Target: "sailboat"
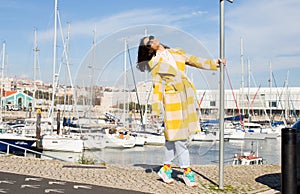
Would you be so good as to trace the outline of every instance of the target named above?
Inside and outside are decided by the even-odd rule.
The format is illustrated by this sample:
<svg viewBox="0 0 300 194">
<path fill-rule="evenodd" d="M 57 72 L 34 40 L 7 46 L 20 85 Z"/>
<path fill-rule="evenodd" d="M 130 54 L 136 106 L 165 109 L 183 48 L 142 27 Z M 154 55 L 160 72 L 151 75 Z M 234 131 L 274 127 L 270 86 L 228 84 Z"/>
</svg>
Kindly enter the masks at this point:
<svg viewBox="0 0 300 194">
<path fill-rule="evenodd" d="M 265 160 L 262 157 L 258 156 L 258 144 L 257 146 L 256 153 L 253 149 L 253 142 L 251 143 L 252 147 L 252 150 L 249 152 L 242 152 L 242 150 L 240 155 L 236 154 L 235 154 L 233 158 L 232 165 L 263 165 Z"/>
<path fill-rule="evenodd" d="M 56 39 L 57 23 L 58 11 L 57 0 L 55 0 L 54 29 L 54 50 L 53 63 L 53 67 L 52 94 L 52 98 L 51 109 L 50 107 L 48 118 L 50 119 L 51 125 L 51 133 L 49 134 L 45 134 L 41 135 L 41 143 L 43 150 L 62 151 L 80 152 L 83 151 L 84 146 L 84 142 L 81 136 L 82 135 L 63 135 L 61 131 L 58 131 L 58 134 L 53 134 L 54 122 L 53 113 L 54 115 L 54 104 L 56 88 L 57 83 L 56 62 Z"/>
<path fill-rule="evenodd" d="M 2 47 L 2 64 L 1 68 L 2 72 L 0 91 L 1 92 L 0 97 L 0 103 L 1 101 L 0 110 L 0 151 L 7 151 L 8 148 L 11 152 L 12 151 L 19 151 L 21 150 L 13 146 L 10 146 L 8 147 L 8 143 L 9 144 L 17 146 L 24 148 L 29 148 L 35 143 L 37 139 L 35 138 L 26 137 L 21 134 L 13 133 L 15 132 L 9 133 L 6 130 L 6 128 L 3 122 L 2 113 L 2 103 L 3 83 L 4 75 L 4 71 L 5 47 L 5 42 L 3 42 Z"/>
</svg>

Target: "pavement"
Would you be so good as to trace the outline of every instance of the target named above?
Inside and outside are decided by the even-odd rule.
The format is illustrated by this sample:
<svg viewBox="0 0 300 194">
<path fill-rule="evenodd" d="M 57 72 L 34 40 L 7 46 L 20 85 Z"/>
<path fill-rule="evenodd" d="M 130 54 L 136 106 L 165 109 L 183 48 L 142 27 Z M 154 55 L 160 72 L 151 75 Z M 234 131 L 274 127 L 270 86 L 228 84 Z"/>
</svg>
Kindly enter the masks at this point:
<svg viewBox="0 0 300 194">
<path fill-rule="evenodd" d="M 171 185 L 166 184 L 156 175 L 161 165 L 151 164 L 137 164 L 129 166 L 119 165 L 112 165 L 103 163 L 95 165 L 82 165 L 55 160 L 35 158 L 26 158 L 21 156 L 3 155 L 0 158 L 0 193 L 28 193 L 32 194 L 37 193 L 87 193 L 113 193 L 131 194 L 140 193 L 161 193 L 165 194 L 172 193 L 210 193 L 245 193 L 276 194 L 280 193 L 280 185 L 281 167 L 277 165 L 243 166 L 238 166 L 224 165 L 224 188 L 220 190 L 218 186 L 219 178 L 219 174 L 218 165 L 200 165 L 192 166 L 196 176 L 196 181 L 200 184 L 196 187 L 187 187 L 183 182 L 182 178 L 183 171 L 178 167 L 174 166 L 172 176 L 175 180 L 175 183 Z"/>
<path fill-rule="evenodd" d="M 36 194 L 47 193 L 61 193 L 80 194 L 84 193 L 85 194 L 104 193 L 117 194 L 121 194 L 125 193 L 130 194 L 143 194 L 143 192 L 133 191 L 127 190 L 108 187 L 98 186 L 94 185 L 77 183 L 68 181 L 62 181 L 60 180 L 43 178 L 29 175 L 23 175 L 12 173 L 0 172 L 0 178 L 1 176 L 0 185 L 0 193 L 11 193 L 18 194 L 16 193 L 29 194 L 33 194 L 38 193 Z"/>
</svg>

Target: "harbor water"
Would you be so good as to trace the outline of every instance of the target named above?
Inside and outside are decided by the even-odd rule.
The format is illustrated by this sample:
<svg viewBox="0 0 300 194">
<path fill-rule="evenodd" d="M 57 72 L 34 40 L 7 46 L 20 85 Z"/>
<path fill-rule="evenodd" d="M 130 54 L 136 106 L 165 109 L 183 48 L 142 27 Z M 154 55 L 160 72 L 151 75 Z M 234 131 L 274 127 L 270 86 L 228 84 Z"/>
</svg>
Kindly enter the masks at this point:
<svg viewBox="0 0 300 194">
<path fill-rule="evenodd" d="M 101 150 L 92 151 L 86 150 L 82 153 L 63 152 L 43 151 L 43 153 L 63 159 L 74 163 L 78 162 L 78 159 L 84 155 L 84 157 L 96 160 L 96 163 L 131 165 L 141 164 L 158 165 L 162 164 L 164 153 L 164 146 L 156 146 L 146 145 L 142 147 L 135 147 L 127 149 L 115 149 L 105 148 Z M 232 140 L 224 142 L 224 161 L 225 165 L 232 165 L 232 160 L 235 154 L 239 155 L 245 152 L 255 151 L 255 155 L 263 158 L 265 164 L 280 164 L 281 151 L 281 137 L 276 139 L 252 140 Z M 187 146 L 189 147 L 191 162 L 192 165 L 210 165 L 219 163 L 219 141 L 207 142 L 201 142 L 193 141 Z M 178 164 L 178 161 L 175 155 L 174 164 Z"/>
</svg>

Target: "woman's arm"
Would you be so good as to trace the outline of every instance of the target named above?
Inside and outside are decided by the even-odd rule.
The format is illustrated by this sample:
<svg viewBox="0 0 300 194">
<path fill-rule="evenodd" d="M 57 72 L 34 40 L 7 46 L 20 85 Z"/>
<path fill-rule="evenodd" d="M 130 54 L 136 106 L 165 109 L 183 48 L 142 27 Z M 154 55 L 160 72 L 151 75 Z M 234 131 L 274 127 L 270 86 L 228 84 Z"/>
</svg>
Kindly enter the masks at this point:
<svg viewBox="0 0 300 194">
<path fill-rule="evenodd" d="M 217 70 L 220 64 L 220 59 L 207 59 L 191 55 L 187 54 L 186 55 L 186 64 L 197 68 L 211 70 Z"/>
</svg>

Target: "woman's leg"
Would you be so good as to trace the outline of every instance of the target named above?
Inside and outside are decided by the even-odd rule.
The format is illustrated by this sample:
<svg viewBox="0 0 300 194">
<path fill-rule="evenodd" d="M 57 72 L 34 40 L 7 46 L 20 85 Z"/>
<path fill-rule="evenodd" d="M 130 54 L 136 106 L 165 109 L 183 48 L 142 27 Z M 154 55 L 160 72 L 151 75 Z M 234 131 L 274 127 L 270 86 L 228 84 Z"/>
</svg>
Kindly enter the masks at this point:
<svg viewBox="0 0 300 194">
<path fill-rule="evenodd" d="M 183 140 L 179 141 L 175 141 L 174 143 L 176 156 L 178 157 L 180 168 L 186 168 L 190 167 L 190 158 L 189 151 L 187 147 L 187 140 Z"/>
<path fill-rule="evenodd" d="M 159 170 L 158 174 L 162 179 L 164 182 L 170 184 L 174 182 L 174 179 L 172 177 L 172 173 L 171 164 L 174 157 L 174 142 L 166 141 L 165 144 L 165 148 L 164 163 L 163 167 Z"/>
<path fill-rule="evenodd" d="M 183 178 L 184 181 L 186 185 L 193 187 L 197 186 L 198 184 L 195 180 L 194 173 L 195 172 L 191 171 L 190 164 L 190 160 L 189 151 L 187 147 L 187 140 L 183 141 L 176 141 L 175 144 L 176 156 L 178 156 L 179 164 L 182 169 L 184 169 Z"/>
<path fill-rule="evenodd" d="M 165 142 L 164 155 L 164 159 L 163 163 L 166 164 L 172 164 L 172 160 L 174 159 L 175 153 L 175 146 L 173 141 L 167 141 Z"/>
</svg>

